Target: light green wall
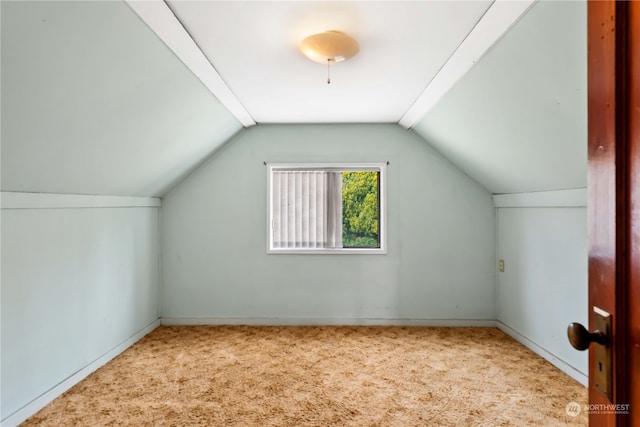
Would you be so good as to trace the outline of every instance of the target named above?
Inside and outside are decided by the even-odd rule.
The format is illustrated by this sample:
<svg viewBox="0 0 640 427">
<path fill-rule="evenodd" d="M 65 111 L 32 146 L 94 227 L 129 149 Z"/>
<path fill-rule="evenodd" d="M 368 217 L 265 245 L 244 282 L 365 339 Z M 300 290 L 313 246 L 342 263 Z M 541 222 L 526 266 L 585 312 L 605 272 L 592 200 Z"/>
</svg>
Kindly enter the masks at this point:
<svg viewBox="0 0 640 427">
<path fill-rule="evenodd" d="M 249 129 L 236 136 L 227 148 L 171 191 L 163 201 L 162 225 L 163 245 L 163 283 L 161 293 L 161 316 L 172 319 L 187 318 L 210 319 L 287 319 L 292 323 L 356 323 L 369 319 L 495 319 L 495 217 L 490 194 L 444 159 L 418 137 L 395 125 L 264 125 Z M 359 162 L 388 161 L 388 255 L 266 255 L 266 171 L 263 162 Z"/>
<path fill-rule="evenodd" d="M 159 230 L 159 208 L 121 208 L 111 208 L 1 209 L 1 297 L 1 418 L 4 425 L 7 418 L 54 388 L 140 331 L 158 318 Z"/>
<path fill-rule="evenodd" d="M 123 1 L 2 1 L 1 34 L 2 76 L 2 172 L 2 191 L 151 196 L 160 196 L 242 127 L 238 122 Z"/>
<path fill-rule="evenodd" d="M 588 323 L 588 254 L 587 207 L 518 207 L 497 209 L 498 227 L 498 257 L 505 260 L 505 271 L 498 274 L 498 320 L 505 325 L 533 342 L 586 377 L 588 370 L 588 352 L 581 352 L 571 348 L 566 335 L 566 327 L 572 322 Z"/>
<path fill-rule="evenodd" d="M 415 126 L 414 130 L 461 169 L 482 184 L 493 193 L 514 193 L 579 188 L 587 186 L 587 76 L 586 3 L 582 1 L 541 1 L 534 4 L 515 26 L 453 87 L 425 118 Z"/>
</svg>

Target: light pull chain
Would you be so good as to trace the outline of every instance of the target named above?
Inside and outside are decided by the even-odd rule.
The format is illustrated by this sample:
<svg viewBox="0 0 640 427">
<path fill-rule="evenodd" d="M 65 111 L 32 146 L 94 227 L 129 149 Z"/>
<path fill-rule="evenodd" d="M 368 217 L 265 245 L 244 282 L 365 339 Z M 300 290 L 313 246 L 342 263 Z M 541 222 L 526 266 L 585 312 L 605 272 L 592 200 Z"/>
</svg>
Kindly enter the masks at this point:
<svg viewBox="0 0 640 427">
<path fill-rule="evenodd" d="M 327 84 L 329 84 L 331 83 L 330 74 L 330 65 L 331 59 L 327 59 Z"/>
</svg>

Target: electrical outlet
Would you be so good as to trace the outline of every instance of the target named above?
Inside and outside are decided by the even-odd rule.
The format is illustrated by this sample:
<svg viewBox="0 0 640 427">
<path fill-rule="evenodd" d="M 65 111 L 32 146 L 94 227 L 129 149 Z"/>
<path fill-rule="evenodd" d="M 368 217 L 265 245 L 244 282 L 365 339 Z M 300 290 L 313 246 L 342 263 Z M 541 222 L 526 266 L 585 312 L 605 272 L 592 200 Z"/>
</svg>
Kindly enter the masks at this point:
<svg viewBox="0 0 640 427">
<path fill-rule="evenodd" d="M 500 259 L 499 262 L 499 270 L 500 272 L 504 272 L 505 270 L 505 264 L 503 259 Z"/>
</svg>

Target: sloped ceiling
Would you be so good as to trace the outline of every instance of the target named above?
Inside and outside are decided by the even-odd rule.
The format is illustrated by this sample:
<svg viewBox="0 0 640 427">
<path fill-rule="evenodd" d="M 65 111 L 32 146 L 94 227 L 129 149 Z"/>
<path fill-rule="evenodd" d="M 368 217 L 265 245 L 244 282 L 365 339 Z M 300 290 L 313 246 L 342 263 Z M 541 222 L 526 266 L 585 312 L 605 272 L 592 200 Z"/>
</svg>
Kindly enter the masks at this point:
<svg viewBox="0 0 640 427">
<path fill-rule="evenodd" d="M 161 196 L 243 128 L 240 123 L 125 2 L 1 1 L 2 104 L 1 189 L 7 191 L 150 196 Z M 537 2 L 504 36 L 414 127 L 414 131 L 494 194 L 586 187 L 586 4 L 581 2 Z M 346 67 L 337 72 L 330 89 L 324 82 L 324 71 L 301 56 L 291 42 L 285 55 L 292 68 L 289 80 L 280 65 L 268 73 L 285 87 L 292 82 L 323 92 L 323 112 L 333 114 L 325 105 L 356 111 L 349 121 L 396 121 L 401 110 L 408 107 L 405 93 L 404 107 L 377 117 L 357 115 L 369 110 L 356 105 L 382 106 L 391 95 L 374 102 L 365 97 L 351 104 L 333 94 L 345 82 L 359 83 Z M 290 105 L 290 97 L 245 90 L 262 87 L 259 68 L 243 76 L 250 86 L 238 86 L 264 113 L 263 120 L 283 122 L 311 121 L 303 103 Z M 403 84 L 403 71 L 413 65 L 403 56 L 401 69 L 365 49 L 361 50 L 359 78 L 374 81 L 371 91 Z M 355 26 L 375 44 L 386 36 L 371 32 L 360 18 L 377 19 L 383 15 L 374 2 L 344 3 L 356 12 Z M 224 37 L 208 55 L 229 61 L 235 48 L 241 48 L 247 40 L 231 39 L 204 28 L 201 37 Z M 267 12 L 250 1 L 215 6 L 229 11 L 239 25 L 247 14 L 257 19 Z M 488 3 L 471 4 L 462 34 L 481 16 Z M 302 2 L 303 6 L 280 5 L 283 18 L 292 11 L 303 17 L 313 2 Z M 376 74 L 376 67 L 391 67 L 396 76 L 388 81 Z M 185 15 L 192 3 L 170 2 L 178 14 Z M 493 4 L 480 23 L 496 6 L 518 4 L 506 1 Z M 398 10 L 396 23 L 405 23 L 406 13 Z M 260 60 L 279 62 L 264 51 Z M 235 81 L 235 65 L 231 64 L 229 81 Z M 332 3 L 317 3 L 330 10 Z M 269 119 L 270 109 L 280 114 Z M 459 4 L 442 10 L 455 11 Z M 461 41 L 459 34 L 448 41 Z M 422 5 L 412 5 L 417 14 Z M 420 89 L 414 97 L 420 101 Z"/>
<path fill-rule="evenodd" d="M 1 1 L 2 102 L 1 190 L 11 191 L 146 196 L 160 196 L 241 128 L 240 124 L 125 3 L 112 1 L 24 2 Z"/>
<path fill-rule="evenodd" d="M 513 193 L 578 188 L 587 187 L 587 78 L 586 2 L 555 2 L 537 2 L 521 19 L 444 97 L 413 129 L 465 172 L 494 193 Z"/>
<path fill-rule="evenodd" d="M 410 129 L 482 56 L 526 11 L 536 0 L 388 1 L 222 1 L 158 0 L 154 1 L 126 0 L 130 6 L 246 127 L 261 123 L 396 123 Z M 298 48 L 302 39 L 315 33 L 335 29 L 347 32 L 360 42 L 360 52 L 349 60 L 332 65 L 331 85 L 326 84 L 329 63 L 320 65 L 305 58 Z"/>
<path fill-rule="evenodd" d="M 221 77 L 257 123 L 393 123 L 399 120 L 460 45 L 492 4 L 492 0 L 456 1 L 414 1 L 410 2 L 378 1 L 181 1 L 166 1 L 172 11 Z M 360 42 L 360 52 L 349 60 L 332 66 L 332 83 L 327 85 L 327 66 L 310 61 L 298 49 L 300 41 L 311 34 L 334 29 L 344 31 Z"/>
</svg>

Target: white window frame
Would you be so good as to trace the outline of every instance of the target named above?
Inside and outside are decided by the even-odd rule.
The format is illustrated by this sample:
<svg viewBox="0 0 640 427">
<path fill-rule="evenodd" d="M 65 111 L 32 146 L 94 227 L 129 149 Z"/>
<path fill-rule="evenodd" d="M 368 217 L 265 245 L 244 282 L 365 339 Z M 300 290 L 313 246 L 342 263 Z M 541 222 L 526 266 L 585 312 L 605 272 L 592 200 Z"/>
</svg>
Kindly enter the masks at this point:
<svg viewBox="0 0 640 427">
<path fill-rule="evenodd" d="M 387 247 L 386 224 L 387 220 L 386 203 L 386 162 L 374 162 L 370 163 L 266 163 L 267 177 L 267 219 L 266 223 L 267 237 L 266 242 L 267 254 L 357 254 L 379 255 L 387 253 Z M 274 170 L 294 170 L 296 169 L 303 170 L 318 169 L 348 171 L 374 171 L 379 172 L 379 196 L 380 200 L 379 215 L 379 234 L 380 248 L 374 248 L 273 248 L 273 234 L 272 230 L 273 218 L 273 203 L 272 180 Z"/>
</svg>

